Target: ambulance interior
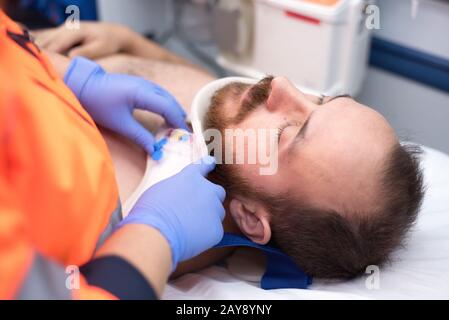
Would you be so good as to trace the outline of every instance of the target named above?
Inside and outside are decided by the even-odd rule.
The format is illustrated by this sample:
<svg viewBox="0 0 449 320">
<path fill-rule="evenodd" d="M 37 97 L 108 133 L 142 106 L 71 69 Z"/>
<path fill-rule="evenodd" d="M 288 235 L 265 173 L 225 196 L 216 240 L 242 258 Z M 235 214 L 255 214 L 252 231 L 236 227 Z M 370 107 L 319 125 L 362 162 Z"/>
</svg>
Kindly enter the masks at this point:
<svg viewBox="0 0 449 320">
<path fill-rule="evenodd" d="M 173 93 L 188 112 L 194 112 L 193 100 L 200 89 L 215 79 L 232 76 L 260 79 L 268 74 L 285 76 L 300 89 L 317 95 L 334 96 L 346 94 L 379 112 L 388 120 L 401 140 L 416 143 L 423 147 L 422 165 L 426 190 L 423 205 L 405 246 L 394 253 L 392 263 L 378 270 L 368 268 L 365 275 L 349 281 L 329 281 L 316 279 L 305 289 L 260 289 L 260 282 L 264 272 L 264 259 L 252 251 L 242 248 L 215 265 L 174 278 L 166 288 L 163 298 L 168 299 L 417 299 L 424 298 L 443 299 L 449 297 L 449 170 L 449 45 L 445 31 L 449 29 L 449 1 L 445 0 L 225 0 L 160 0 L 144 1 L 96 0 L 97 20 L 121 23 L 142 34 L 149 35 L 160 45 L 189 61 L 194 67 L 140 59 L 121 55 L 104 58 L 99 61 L 107 70 L 144 76 L 160 84 Z M 102 130 L 114 159 L 122 203 L 131 196 L 142 180 L 147 164 L 144 152 L 124 139 Z M 149 129 L 157 131 L 163 126 L 161 118 L 138 112 L 137 116 Z"/>
</svg>

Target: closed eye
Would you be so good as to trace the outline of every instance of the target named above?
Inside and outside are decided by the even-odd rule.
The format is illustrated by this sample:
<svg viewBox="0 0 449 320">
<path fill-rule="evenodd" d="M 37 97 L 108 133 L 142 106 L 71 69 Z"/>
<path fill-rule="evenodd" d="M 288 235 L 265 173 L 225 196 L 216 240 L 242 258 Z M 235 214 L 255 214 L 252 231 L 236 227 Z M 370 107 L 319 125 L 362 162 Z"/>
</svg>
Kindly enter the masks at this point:
<svg viewBox="0 0 449 320">
<path fill-rule="evenodd" d="M 291 126 L 298 126 L 298 127 L 302 124 L 298 122 L 287 122 L 283 124 L 277 129 L 277 140 L 279 144 L 281 139 L 282 134 L 286 128 L 290 127 Z"/>
</svg>

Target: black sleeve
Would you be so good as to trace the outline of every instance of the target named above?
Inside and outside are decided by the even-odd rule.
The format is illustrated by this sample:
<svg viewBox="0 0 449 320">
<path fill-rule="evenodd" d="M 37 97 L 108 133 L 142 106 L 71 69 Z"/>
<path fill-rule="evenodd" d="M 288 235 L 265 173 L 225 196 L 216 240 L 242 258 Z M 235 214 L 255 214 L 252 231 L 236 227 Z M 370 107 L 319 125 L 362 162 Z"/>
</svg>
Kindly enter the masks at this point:
<svg viewBox="0 0 449 320">
<path fill-rule="evenodd" d="M 138 270 L 132 265 L 124 259 L 117 256 L 107 256 L 98 258 L 92 260 L 80 267 L 80 271 L 85 277 L 89 285 L 99 287 L 109 292 L 122 300 L 156 300 L 157 297 L 153 288 Z"/>
</svg>

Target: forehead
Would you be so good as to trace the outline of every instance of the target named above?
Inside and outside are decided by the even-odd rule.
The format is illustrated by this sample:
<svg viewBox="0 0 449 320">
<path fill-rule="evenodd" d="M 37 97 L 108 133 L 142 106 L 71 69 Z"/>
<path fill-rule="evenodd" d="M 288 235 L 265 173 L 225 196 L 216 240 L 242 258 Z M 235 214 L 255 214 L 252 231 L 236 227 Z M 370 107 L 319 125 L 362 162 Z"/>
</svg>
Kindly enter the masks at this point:
<svg viewBox="0 0 449 320">
<path fill-rule="evenodd" d="M 384 162 L 391 147 L 397 140 L 392 129 L 381 115 L 369 108 L 359 104 L 351 99 L 341 99 L 332 100 L 327 106 L 318 107 L 314 112 L 314 117 L 310 123 L 306 139 L 297 146 L 294 153 L 290 156 L 280 156 L 279 161 L 279 172 L 273 176 L 258 176 L 257 167 L 247 166 L 241 167 L 241 173 L 255 183 L 257 187 L 265 189 L 274 193 L 285 192 L 301 194 L 305 200 L 333 209 L 350 205 L 367 204 L 375 199 Z M 265 115 L 260 117 L 262 110 L 258 110 L 241 124 L 247 127 L 268 126 L 275 122 L 274 116 Z"/>
</svg>

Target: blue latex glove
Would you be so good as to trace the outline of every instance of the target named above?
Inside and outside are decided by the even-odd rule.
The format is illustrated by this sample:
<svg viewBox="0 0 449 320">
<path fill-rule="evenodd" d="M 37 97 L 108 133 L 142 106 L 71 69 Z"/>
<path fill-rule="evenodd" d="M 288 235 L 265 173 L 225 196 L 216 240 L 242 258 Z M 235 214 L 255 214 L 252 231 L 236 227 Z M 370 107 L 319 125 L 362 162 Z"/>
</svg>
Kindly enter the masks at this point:
<svg viewBox="0 0 449 320">
<path fill-rule="evenodd" d="M 189 259 L 216 245 L 223 237 L 223 228 L 222 223 L 225 213 L 222 203 L 225 197 L 225 190 L 220 186 L 209 181 L 205 177 L 215 166 L 215 158 L 206 156 L 200 164 L 191 164 L 175 175 L 154 185 L 144 192 L 126 218 L 120 223 L 118 227 L 128 224 L 144 224 L 158 229 L 168 241 L 172 251 L 173 271 L 179 262 Z"/>
<path fill-rule="evenodd" d="M 108 74 L 97 64 L 85 58 L 78 57 L 73 59 L 64 78 L 65 83 L 73 92 L 86 110 L 97 123 L 122 135 L 127 137 L 142 147 L 151 155 L 154 150 L 154 136 L 140 124 L 133 116 L 134 109 L 141 109 L 156 113 L 162 116 L 170 126 L 186 129 L 185 118 L 186 114 L 174 98 L 163 88 L 142 78 L 119 74 Z"/>
</svg>

